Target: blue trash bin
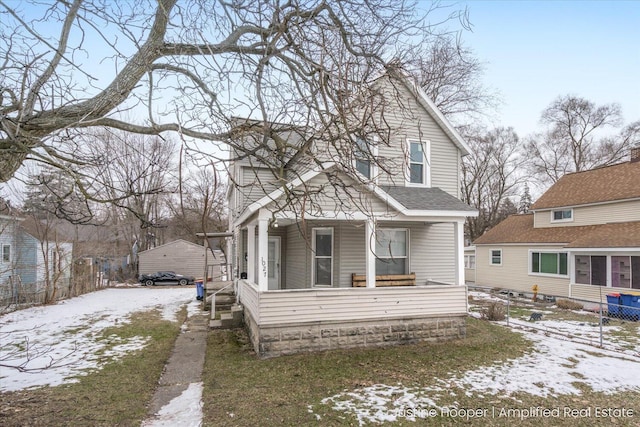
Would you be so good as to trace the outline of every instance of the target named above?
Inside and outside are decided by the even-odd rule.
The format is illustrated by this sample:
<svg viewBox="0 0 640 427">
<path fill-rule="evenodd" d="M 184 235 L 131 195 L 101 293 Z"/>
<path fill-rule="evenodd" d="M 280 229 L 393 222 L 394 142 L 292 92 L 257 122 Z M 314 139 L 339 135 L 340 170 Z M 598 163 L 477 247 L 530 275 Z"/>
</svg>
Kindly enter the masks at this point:
<svg viewBox="0 0 640 427">
<path fill-rule="evenodd" d="M 621 298 L 619 293 L 613 293 L 607 294 L 607 298 L 608 308 L 607 306 L 608 315 L 616 317 L 621 314 L 620 313 Z"/>
<path fill-rule="evenodd" d="M 621 293 L 620 296 L 622 306 L 620 308 L 620 316 L 627 320 L 636 320 L 640 319 L 640 297 L 636 295 Z"/>
<path fill-rule="evenodd" d="M 195 282 L 196 286 L 197 296 L 197 300 L 203 300 L 204 296 L 204 287 L 203 280 L 196 280 Z"/>
</svg>

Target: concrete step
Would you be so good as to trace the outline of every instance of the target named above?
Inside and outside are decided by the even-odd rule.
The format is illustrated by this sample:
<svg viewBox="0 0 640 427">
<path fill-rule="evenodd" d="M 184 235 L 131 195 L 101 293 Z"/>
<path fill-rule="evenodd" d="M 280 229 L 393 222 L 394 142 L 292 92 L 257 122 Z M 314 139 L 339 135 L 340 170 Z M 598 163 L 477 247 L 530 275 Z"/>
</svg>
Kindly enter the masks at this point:
<svg viewBox="0 0 640 427">
<path fill-rule="evenodd" d="M 210 327 L 218 329 L 229 329 L 238 328 L 242 326 L 243 318 L 243 312 L 242 307 L 236 304 L 228 311 L 219 312 L 220 314 L 220 319 L 212 319 L 210 322 Z"/>
</svg>

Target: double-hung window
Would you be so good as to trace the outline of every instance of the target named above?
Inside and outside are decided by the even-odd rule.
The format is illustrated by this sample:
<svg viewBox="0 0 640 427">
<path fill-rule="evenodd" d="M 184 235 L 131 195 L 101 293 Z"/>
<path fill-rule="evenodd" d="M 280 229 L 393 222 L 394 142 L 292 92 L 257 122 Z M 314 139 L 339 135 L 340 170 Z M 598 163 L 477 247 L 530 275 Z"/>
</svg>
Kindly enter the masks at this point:
<svg viewBox="0 0 640 427">
<path fill-rule="evenodd" d="M 372 144 L 363 138 L 359 137 L 355 139 L 354 162 L 354 167 L 361 175 L 368 179 L 374 178 L 375 174 L 375 165 L 374 160 L 377 155 L 377 145 L 374 143 Z"/>
<path fill-rule="evenodd" d="M 531 274 L 545 274 L 566 276 L 568 273 L 568 254 L 565 252 L 543 252 L 531 251 Z"/>
<path fill-rule="evenodd" d="M 430 146 L 429 141 L 408 140 L 408 171 L 409 185 L 420 186 L 430 186 Z"/>
<path fill-rule="evenodd" d="M 464 259 L 465 268 L 470 269 L 475 269 L 475 255 L 466 255 L 465 254 Z"/>
<path fill-rule="evenodd" d="M 407 229 L 391 229 L 379 228 L 376 232 L 376 247 L 375 251 L 376 257 L 376 275 L 384 275 L 407 274 L 409 269 L 408 256 L 408 250 L 409 238 Z"/>
<path fill-rule="evenodd" d="M 333 285 L 333 228 L 313 228 L 312 239 L 313 255 L 313 286 L 325 286 L 329 287 Z"/>
<path fill-rule="evenodd" d="M 497 266 L 502 265 L 502 250 L 500 249 L 494 249 L 490 250 L 490 265 L 495 265 Z"/>
<path fill-rule="evenodd" d="M 2 245 L 2 262 L 5 263 L 9 263 L 11 260 L 11 245 L 7 244 L 3 244 L 5 245 Z"/>
</svg>

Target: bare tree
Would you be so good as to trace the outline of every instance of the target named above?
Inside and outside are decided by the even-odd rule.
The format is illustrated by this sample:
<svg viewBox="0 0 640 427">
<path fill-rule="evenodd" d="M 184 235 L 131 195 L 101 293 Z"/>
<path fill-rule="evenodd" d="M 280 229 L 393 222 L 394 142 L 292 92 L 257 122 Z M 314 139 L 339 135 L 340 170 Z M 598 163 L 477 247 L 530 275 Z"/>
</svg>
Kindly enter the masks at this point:
<svg viewBox="0 0 640 427">
<path fill-rule="evenodd" d="M 421 44 L 419 49 L 407 64 L 407 68 L 419 85 L 447 118 L 458 124 L 472 120 L 476 116 L 485 115 L 489 112 L 495 110 L 498 100 L 496 94 L 482 84 L 483 65 L 474 55 L 472 51 L 463 45 L 461 41 L 450 34 L 444 34 L 440 37 L 435 37 L 432 41 Z"/>
<path fill-rule="evenodd" d="M 542 113 L 541 122 L 548 128 L 543 132 L 530 138 L 526 145 L 532 160 L 531 166 L 534 173 L 544 182 L 555 182 L 567 173 L 586 170 L 619 162 L 628 155 L 629 148 L 640 140 L 640 121 L 636 121 L 621 129 L 623 121 L 620 105 L 614 103 L 598 106 L 589 100 L 572 95 L 557 97 Z"/>
<path fill-rule="evenodd" d="M 516 209 L 509 197 L 513 196 L 523 178 L 520 172 L 527 159 L 521 151 L 518 137 L 513 128 L 497 128 L 487 132 L 475 132 L 476 136 L 469 136 L 467 139 L 472 150 L 472 154 L 463 159 L 463 201 L 479 210 L 479 217 L 467 219 L 467 231 L 472 241 L 483 234 L 488 229 L 496 225 L 510 213 L 515 213 Z"/>
<path fill-rule="evenodd" d="M 167 222 L 167 233 L 173 237 L 201 243 L 200 239 L 196 239 L 196 233 L 223 231 L 228 228 L 226 211 L 227 207 L 226 200 L 227 185 L 220 177 L 220 173 L 212 162 L 209 166 L 192 168 L 184 178 L 181 191 L 179 191 L 179 198 L 172 200 L 169 204 L 171 217 Z"/>
<path fill-rule="evenodd" d="M 329 124 L 348 131 L 354 125 L 339 107 L 366 93 L 362 83 L 381 70 L 393 57 L 403 62 L 402 56 L 433 31 L 432 16 L 441 12 L 437 2 L 420 11 L 411 3 L 401 0 L 309 0 L 297 2 L 255 1 L 150 0 L 138 2 L 105 2 L 77 0 L 23 8 L 0 0 L 2 27 L 0 107 L 0 182 L 8 181 L 28 158 L 63 167 L 64 162 L 78 162 L 75 156 L 79 144 L 91 143 L 78 137 L 89 127 L 105 127 L 152 136 L 171 131 L 185 138 L 195 138 L 231 145 L 240 156 L 255 155 L 254 150 L 234 143 L 248 125 L 230 120 L 235 113 L 259 118 L 264 138 L 273 137 L 272 123 L 294 123 L 298 126 L 325 127 Z M 445 16 L 433 18 L 434 23 L 465 18 L 465 13 L 444 11 Z M 313 137 L 329 137 L 328 144 L 349 140 L 348 135 L 324 132 Z M 302 151 L 311 141 L 303 137 L 294 148 Z M 58 36 L 39 32 L 58 27 Z M 282 165 L 268 163 L 264 163 L 275 169 Z M 98 70 L 90 64 L 100 64 Z"/>
</svg>

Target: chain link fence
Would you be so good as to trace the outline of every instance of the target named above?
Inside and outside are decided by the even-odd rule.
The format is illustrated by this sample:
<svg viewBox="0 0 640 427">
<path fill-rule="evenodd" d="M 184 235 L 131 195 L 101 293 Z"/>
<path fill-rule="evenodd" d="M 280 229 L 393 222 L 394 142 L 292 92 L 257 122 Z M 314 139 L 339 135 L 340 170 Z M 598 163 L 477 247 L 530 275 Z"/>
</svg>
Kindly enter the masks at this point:
<svg viewBox="0 0 640 427">
<path fill-rule="evenodd" d="M 544 334 L 557 336 L 577 342 L 640 356 L 640 296 L 631 294 L 619 294 L 603 295 L 603 300 L 598 302 L 566 297 L 547 295 L 539 297 L 534 294 L 515 290 L 469 286 L 469 298 L 470 314 L 475 317 L 498 321 L 512 328 L 532 330 Z"/>
</svg>

